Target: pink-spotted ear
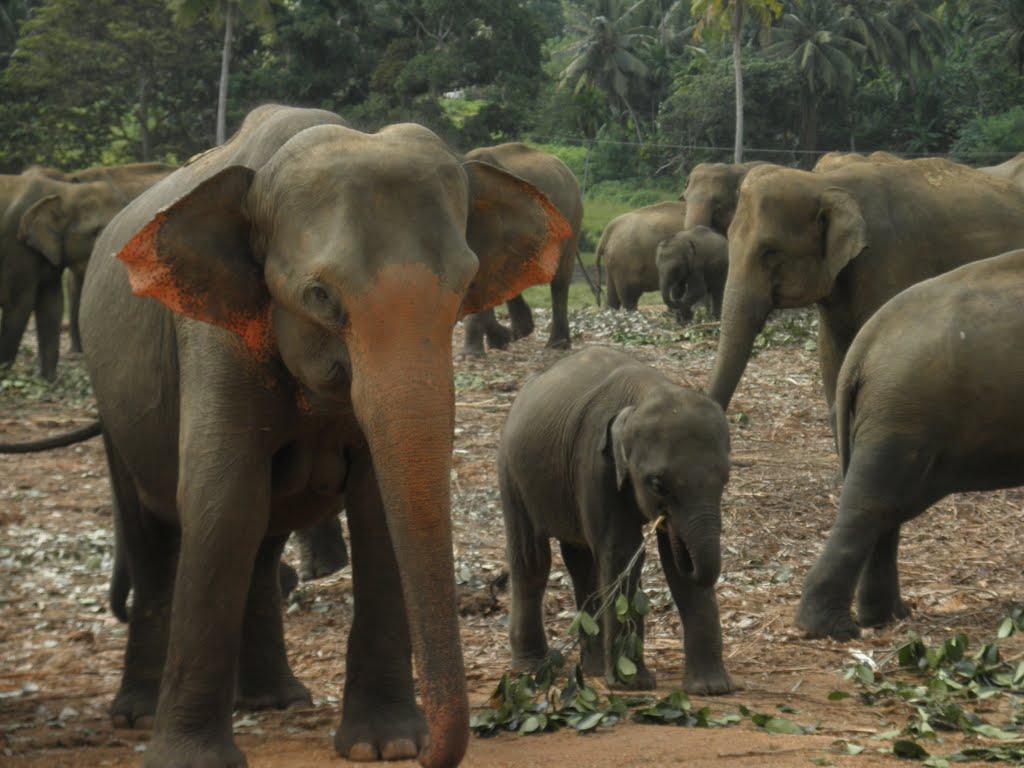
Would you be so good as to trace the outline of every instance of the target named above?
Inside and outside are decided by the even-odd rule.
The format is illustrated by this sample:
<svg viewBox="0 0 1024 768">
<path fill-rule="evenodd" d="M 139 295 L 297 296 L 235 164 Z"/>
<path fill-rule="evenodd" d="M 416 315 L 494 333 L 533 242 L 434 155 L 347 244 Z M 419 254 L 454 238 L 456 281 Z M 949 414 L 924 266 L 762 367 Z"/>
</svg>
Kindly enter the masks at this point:
<svg viewBox="0 0 1024 768">
<path fill-rule="evenodd" d="M 479 269 L 464 298 L 460 317 L 485 310 L 514 297 L 530 286 L 550 282 L 558 269 L 563 241 L 573 236 L 572 228 L 558 209 L 537 188 L 520 178 L 491 165 L 469 160 L 464 167 L 470 179 L 470 209 L 467 230 L 467 242 L 479 259 Z"/>
<path fill-rule="evenodd" d="M 243 204 L 256 172 L 243 166 L 233 166 L 204 181 L 187 194 L 162 210 L 121 249 L 117 256 L 127 265 L 132 289 L 137 295 L 152 297 L 172 310 L 185 316 L 227 328 L 240 337 L 248 348 L 258 353 L 265 352 L 271 343 L 270 322 L 270 297 L 264 279 L 262 267 L 253 256 L 250 240 L 250 222 Z"/>
</svg>

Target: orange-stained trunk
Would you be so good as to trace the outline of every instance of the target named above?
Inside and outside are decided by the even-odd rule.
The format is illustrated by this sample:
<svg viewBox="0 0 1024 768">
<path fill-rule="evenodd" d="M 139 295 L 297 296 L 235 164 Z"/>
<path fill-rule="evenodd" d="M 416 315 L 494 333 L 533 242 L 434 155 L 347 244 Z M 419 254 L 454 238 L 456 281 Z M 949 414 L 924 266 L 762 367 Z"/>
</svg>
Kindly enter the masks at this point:
<svg viewBox="0 0 1024 768">
<path fill-rule="evenodd" d="M 468 744 L 468 703 L 457 616 L 452 549 L 450 482 L 453 443 L 454 405 L 451 335 L 462 294 L 440 283 L 438 276 L 423 265 L 401 265 L 382 270 L 366 292 L 347 302 L 351 320 L 349 343 L 353 374 L 352 395 L 356 415 L 369 443 L 401 575 L 414 655 L 431 742 L 419 760 L 432 768 L 457 766 Z"/>
</svg>

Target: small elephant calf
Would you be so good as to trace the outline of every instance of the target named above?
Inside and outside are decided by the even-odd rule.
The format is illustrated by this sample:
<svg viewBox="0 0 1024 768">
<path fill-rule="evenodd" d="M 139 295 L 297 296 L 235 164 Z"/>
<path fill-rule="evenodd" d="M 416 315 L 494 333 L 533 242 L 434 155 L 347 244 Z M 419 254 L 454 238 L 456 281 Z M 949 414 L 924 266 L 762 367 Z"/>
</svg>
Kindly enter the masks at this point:
<svg viewBox="0 0 1024 768">
<path fill-rule="evenodd" d="M 515 668 L 533 668 L 549 651 L 543 621 L 543 598 L 551 566 L 550 538 L 557 538 L 574 586 L 577 607 L 594 612 L 595 593 L 601 593 L 623 572 L 642 541 L 642 526 L 664 515 L 667 522 L 656 532 L 662 566 L 683 623 L 686 666 L 683 684 L 689 692 L 720 694 L 734 689 L 723 663 L 720 620 L 714 587 L 720 572 L 721 497 L 729 475 L 729 431 L 722 409 L 707 397 L 673 383 L 661 373 L 626 354 L 610 348 L 593 347 L 563 359 L 525 385 L 512 406 L 500 441 L 498 466 L 511 580 L 510 637 Z M 616 636 L 623 630 L 613 611 L 607 612 L 600 635 L 584 642 L 583 671 L 614 681 Z M 655 688 L 655 677 L 640 657 L 629 688 Z M 626 590 L 630 602 L 640 583 L 642 557 L 630 573 Z"/>
<path fill-rule="evenodd" d="M 858 332 L 842 364 L 836 397 L 837 439 L 844 480 L 837 519 L 823 551 L 805 579 L 796 621 L 808 634 L 846 640 L 859 636 L 859 626 L 881 625 L 910 614 L 901 596 L 897 562 L 900 527 L 952 492 L 1000 489 L 1024 484 L 1024 409 L 1020 406 L 1024 384 L 1024 358 L 1019 352 L 1024 333 L 1024 249 L 969 264 L 908 288 L 881 307 Z M 849 611 L 856 591 L 857 622 Z"/>
<path fill-rule="evenodd" d="M 659 243 L 656 252 L 656 262 L 659 278 L 659 287 L 666 306 L 674 312 L 678 322 L 682 325 L 692 321 L 694 306 L 702 302 L 715 319 L 720 319 L 725 285 L 728 273 L 728 243 L 727 238 L 706 226 L 698 225 L 689 229 L 683 230 Z"/>
</svg>

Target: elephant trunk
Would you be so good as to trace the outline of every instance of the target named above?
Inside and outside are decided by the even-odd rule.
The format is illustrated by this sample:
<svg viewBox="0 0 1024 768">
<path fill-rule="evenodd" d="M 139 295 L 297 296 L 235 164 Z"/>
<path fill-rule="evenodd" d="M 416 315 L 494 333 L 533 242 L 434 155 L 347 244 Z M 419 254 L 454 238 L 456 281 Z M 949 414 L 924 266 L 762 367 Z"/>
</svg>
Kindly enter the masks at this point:
<svg viewBox="0 0 1024 768">
<path fill-rule="evenodd" d="M 679 297 L 678 284 L 663 280 L 661 288 L 662 297 L 665 304 L 669 309 L 677 310 L 681 308 L 682 303 Z"/>
<path fill-rule="evenodd" d="M 740 278 L 731 272 L 727 280 L 723 301 L 719 341 L 714 365 L 708 390 L 708 396 L 720 404 L 723 410 L 727 410 L 732 397 L 750 357 L 755 339 L 763 327 L 772 308 L 770 290 L 752 291 L 741 286 Z"/>
<path fill-rule="evenodd" d="M 414 275 L 415 267 L 406 266 L 379 278 L 368 293 L 373 296 L 370 316 L 353 311 L 349 348 L 352 360 L 352 397 L 355 413 L 368 440 L 386 514 L 387 523 L 398 562 L 420 692 L 429 730 L 429 744 L 418 759 L 428 768 L 446 768 L 459 765 L 467 747 L 469 710 L 457 615 L 452 544 L 450 481 L 453 449 L 454 393 L 451 335 L 461 295 L 440 285 L 436 275 Z"/>
<path fill-rule="evenodd" d="M 720 543 L 721 519 L 719 504 L 708 503 L 696 508 L 689 508 L 680 522 L 671 524 L 670 538 L 671 546 L 677 567 L 699 587 L 712 587 L 717 581 L 721 572 L 721 547 Z"/>
</svg>

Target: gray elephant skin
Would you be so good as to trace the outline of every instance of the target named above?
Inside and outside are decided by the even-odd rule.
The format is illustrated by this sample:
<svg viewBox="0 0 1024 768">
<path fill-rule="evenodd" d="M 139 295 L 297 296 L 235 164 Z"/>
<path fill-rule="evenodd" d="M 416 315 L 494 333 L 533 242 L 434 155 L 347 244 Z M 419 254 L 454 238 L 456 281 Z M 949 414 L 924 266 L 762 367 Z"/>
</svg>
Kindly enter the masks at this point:
<svg viewBox="0 0 1024 768">
<path fill-rule="evenodd" d="M 971 263 L 908 288 L 886 303 L 861 329 L 850 348 L 839 374 L 836 407 L 838 444 L 844 480 L 837 519 L 822 552 L 805 579 L 796 621 L 809 634 L 845 640 L 859 636 L 859 626 L 876 626 L 910 615 L 900 593 L 897 558 L 901 526 L 950 493 L 999 489 L 1024 484 L 1024 412 L 1019 403 L 1024 386 L 1024 359 L 1019 352 L 1024 333 L 1024 249 Z M 849 614 L 856 590 L 857 622 Z"/>
<path fill-rule="evenodd" d="M 663 300 L 668 308 L 672 310 L 681 326 L 693 320 L 693 307 L 702 303 L 714 319 L 720 318 L 723 294 L 728 272 L 728 243 L 726 237 L 705 226 L 700 225 L 679 232 L 658 244 L 656 251 L 656 262 L 659 278 L 659 285 Z"/>
<path fill-rule="evenodd" d="M 169 172 L 163 164 L 139 164 L 143 166 L 86 169 L 74 175 L 74 181 L 66 181 L 35 173 L 0 176 L 0 329 L 0 365 L 13 363 L 30 316 L 35 313 L 39 352 L 39 372 L 45 379 L 55 379 L 59 357 L 59 336 L 64 304 L 61 278 L 65 269 L 70 272 L 72 281 L 69 291 L 72 350 L 79 351 L 78 308 L 81 282 L 95 241 L 102 228 L 132 199 Z"/>
<path fill-rule="evenodd" d="M 500 441 L 498 470 L 506 533 L 511 592 L 509 627 L 514 667 L 527 669 L 542 661 L 548 650 L 543 620 L 543 598 L 551 565 L 551 538 L 557 539 L 572 580 L 578 609 L 594 612 L 595 593 L 605 589 L 624 571 L 643 540 L 642 527 L 664 515 L 667 521 L 656 533 L 664 573 L 682 620 L 686 663 L 683 687 L 694 693 L 726 693 L 734 688 L 723 664 L 720 620 L 714 587 L 720 572 L 721 497 L 729 474 L 729 432 L 722 410 L 705 396 L 675 384 L 658 371 L 611 347 L 592 347 L 561 360 L 525 385 L 511 407 Z M 607 611 L 600 634 L 583 645 L 583 666 L 586 673 L 614 679 L 616 639 L 622 630 L 614 611 Z M 656 679 L 641 657 L 629 688 L 654 688 Z M 627 596 L 630 600 L 640 586 L 641 558 L 628 577 Z"/>
<path fill-rule="evenodd" d="M 1020 152 L 1014 157 L 1000 164 L 992 166 L 980 167 L 979 170 L 988 174 L 1009 180 L 1018 187 L 1024 189 L 1024 152 Z"/>
<path fill-rule="evenodd" d="M 605 265 L 607 276 L 607 308 L 635 311 L 644 292 L 659 291 L 659 280 L 655 257 L 658 244 L 685 227 L 686 203 L 682 201 L 668 201 L 637 209 L 620 215 L 611 220 L 603 231 L 596 250 L 596 263 Z"/>
<path fill-rule="evenodd" d="M 583 216 L 582 196 L 575 175 L 557 156 L 514 142 L 470 150 L 465 159 L 484 162 L 506 170 L 530 183 L 547 196 L 568 222 L 573 234 L 563 242 L 558 270 L 550 282 L 552 319 L 547 344 L 548 348 L 565 349 L 572 347 L 568 316 L 568 295 L 574 271 Z M 497 321 L 493 309 L 471 315 L 464 320 L 465 336 L 463 353 L 469 356 L 484 355 L 484 337 L 489 347 L 505 350 L 511 341 L 529 336 L 535 330 L 531 309 L 522 296 L 518 295 L 506 302 L 511 324 L 511 331 Z"/>
<path fill-rule="evenodd" d="M 743 181 L 737 211 L 729 230 L 729 271 L 724 297 L 718 349 L 709 385 L 708 394 L 726 409 L 749 359 L 755 339 L 772 309 L 816 305 L 819 319 L 818 351 L 826 400 L 831 410 L 839 367 L 857 331 L 878 308 L 904 288 L 967 263 L 1024 246 L 1024 193 L 1007 181 L 939 158 L 854 162 L 828 172 L 808 172 L 774 166 L 753 167 Z"/>
<path fill-rule="evenodd" d="M 747 173 L 754 167 L 764 164 L 758 161 L 744 163 L 700 163 L 690 171 L 682 197 L 686 202 L 685 229 L 691 229 L 697 226 L 705 226 L 724 236 L 728 234 L 728 230 L 736 210 L 740 186 Z"/>
<path fill-rule="evenodd" d="M 310 694 L 292 674 L 285 656 L 278 575 L 281 548 L 289 531 L 328 519 L 345 507 L 350 535 L 355 609 L 348 641 L 344 702 L 334 747 L 352 760 L 418 758 L 426 766 L 458 765 L 468 742 L 468 707 L 454 593 L 450 488 L 454 400 L 451 335 L 460 315 L 483 310 L 554 274 L 569 226 L 550 202 L 528 183 L 486 163 L 460 161 L 429 129 L 404 123 L 368 135 L 349 128 L 334 113 L 269 105 L 254 110 L 229 142 L 198 156 L 132 202 L 100 235 L 86 276 L 81 317 L 84 352 L 97 401 L 119 523 L 134 592 L 122 683 L 111 709 L 116 722 L 132 726 L 155 716 L 145 766 L 243 766 L 245 759 L 232 738 L 232 707 L 308 703 Z M 411 672 L 415 657 L 424 712 L 417 707 Z"/>
</svg>

